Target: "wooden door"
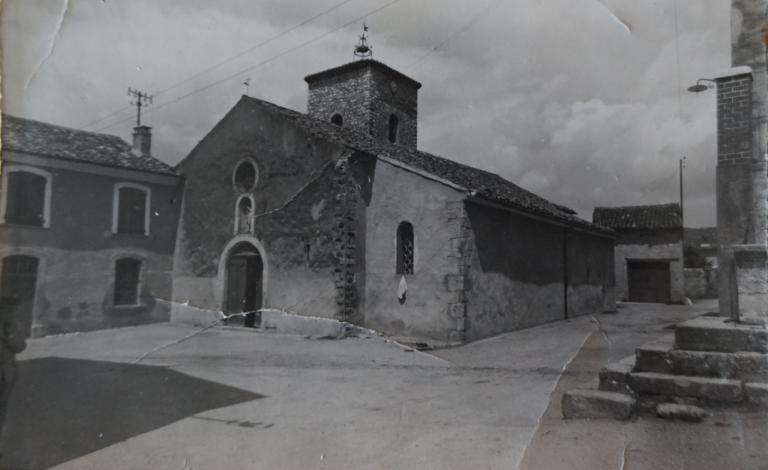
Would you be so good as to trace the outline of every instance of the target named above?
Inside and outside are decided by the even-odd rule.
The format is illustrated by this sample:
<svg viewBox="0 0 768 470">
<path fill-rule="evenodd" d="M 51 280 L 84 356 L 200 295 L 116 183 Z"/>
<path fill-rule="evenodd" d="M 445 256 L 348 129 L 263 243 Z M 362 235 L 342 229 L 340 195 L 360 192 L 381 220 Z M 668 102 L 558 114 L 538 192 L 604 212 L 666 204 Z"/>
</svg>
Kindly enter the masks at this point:
<svg viewBox="0 0 768 470">
<path fill-rule="evenodd" d="M 38 271 L 38 259 L 30 256 L 19 255 L 7 256 L 2 261 L 2 271 L 0 275 L 0 308 L 7 314 L 13 315 L 13 320 L 22 333 L 29 337 L 31 330 Z"/>
<path fill-rule="evenodd" d="M 671 284 L 670 265 L 668 261 L 628 261 L 628 287 L 629 291 L 628 300 L 634 302 L 644 302 L 667 303 L 671 301 Z"/>
<path fill-rule="evenodd" d="M 243 323 L 247 326 L 255 326 L 259 316 L 256 311 L 262 307 L 263 263 L 257 251 L 251 247 L 243 247 L 234 250 L 227 263 L 227 286 L 226 311 L 230 314 L 235 313 L 254 312 L 245 316 Z"/>
</svg>

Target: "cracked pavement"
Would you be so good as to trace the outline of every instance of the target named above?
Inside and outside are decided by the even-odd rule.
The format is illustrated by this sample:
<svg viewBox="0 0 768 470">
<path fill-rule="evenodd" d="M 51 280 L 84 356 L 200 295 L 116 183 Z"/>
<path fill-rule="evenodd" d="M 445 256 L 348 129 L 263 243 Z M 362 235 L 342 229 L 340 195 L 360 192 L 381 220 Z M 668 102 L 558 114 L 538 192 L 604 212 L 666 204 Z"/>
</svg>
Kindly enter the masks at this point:
<svg viewBox="0 0 768 470">
<path fill-rule="evenodd" d="M 581 383 L 594 377 L 602 364 L 631 354 L 635 346 L 666 333 L 668 325 L 714 308 L 706 303 L 693 306 L 624 307 L 618 314 L 582 317 L 498 336 L 458 347 L 426 353 L 405 349 L 382 338 L 326 340 L 221 327 L 206 329 L 170 324 L 151 325 L 30 340 L 28 349 L 20 356 L 21 374 L 8 417 L 8 427 L 2 439 L 2 468 L 297 468 L 518 468 L 525 455 L 522 468 L 560 468 L 536 463 L 555 449 L 572 448 L 560 441 L 574 436 L 558 433 L 575 425 L 559 419 L 559 395 L 569 383 Z M 607 465 L 562 468 L 620 468 L 621 453 L 596 453 Z M 591 429 L 595 432 L 621 425 L 612 422 Z M 643 445 L 629 438 L 633 452 Z M 590 446 L 592 441 L 584 436 L 580 446 Z M 664 421 L 649 428 L 670 426 Z"/>
</svg>

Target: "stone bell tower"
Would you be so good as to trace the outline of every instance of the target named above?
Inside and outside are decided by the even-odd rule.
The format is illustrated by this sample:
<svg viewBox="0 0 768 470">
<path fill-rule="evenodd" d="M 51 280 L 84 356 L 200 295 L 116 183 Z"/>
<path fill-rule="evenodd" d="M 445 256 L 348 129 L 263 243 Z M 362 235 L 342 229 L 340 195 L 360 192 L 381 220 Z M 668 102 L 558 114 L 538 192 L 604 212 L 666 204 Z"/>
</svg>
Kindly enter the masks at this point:
<svg viewBox="0 0 768 470">
<path fill-rule="evenodd" d="M 717 92 L 718 146 L 717 177 L 717 217 L 720 273 L 719 278 L 720 313 L 745 323 L 764 325 L 768 316 L 768 275 L 766 241 L 768 182 L 768 166 L 766 160 L 768 148 L 768 70 L 766 62 L 766 44 L 768 37 L 768 0 L 732 0 L 731 25 L 732 70 L 715 77 Z"/>
<path fill-rule="evenodd" d="M 370 135 L 377 139 L 416 149 L 417 142 L 418 89 L 422 86 L 419 82 L 384 64 L 372 59 L 372 48 L 368 44 L 365 32 L 360 36 L 360 41 L 354 49 L 354 60 L 349 63 L 304 77 L 309 87 L 308 114 L 313 117 L 331 122 L 340 126 L 353 128 Z"/>
</svg>

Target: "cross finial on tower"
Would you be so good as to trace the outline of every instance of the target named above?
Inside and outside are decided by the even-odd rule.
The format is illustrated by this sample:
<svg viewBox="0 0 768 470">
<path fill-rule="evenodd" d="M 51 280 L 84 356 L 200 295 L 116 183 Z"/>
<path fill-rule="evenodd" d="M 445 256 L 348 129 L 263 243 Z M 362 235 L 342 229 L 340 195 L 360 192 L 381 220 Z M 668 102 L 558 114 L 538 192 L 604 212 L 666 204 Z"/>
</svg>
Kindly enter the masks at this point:
<svg viewBox="0 0 768 470">
<path fill-rule="evenodd" d="M 368 59 L 372 57 L 372 46 L 369 45 L 367 35 L 368 27 L 366 23 L 363 23 L 363 33 L 359 37 L 359 43 L 355 46 L 354 51 L 354 55 L 355 59 L 359 60 Z"/>
<path fill-rule="evenodd" d="M 129 87 L 128 90 L 128 96 L 132 97 L 131 104 L 137 106 L 137 116 L 136 125 L 137 127 L 141 126 L 141 109 L 142 107 L 152 103 L 153 97 L 139 90 L 133 89 Z"/>
</svg>

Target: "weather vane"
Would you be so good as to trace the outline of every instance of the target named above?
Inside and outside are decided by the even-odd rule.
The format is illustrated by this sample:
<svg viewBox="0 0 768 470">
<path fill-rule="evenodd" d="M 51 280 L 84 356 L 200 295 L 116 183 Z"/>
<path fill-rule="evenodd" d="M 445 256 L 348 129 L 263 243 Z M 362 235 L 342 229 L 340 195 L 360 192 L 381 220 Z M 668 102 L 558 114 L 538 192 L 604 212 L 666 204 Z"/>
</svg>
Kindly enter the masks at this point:
<svg viewBox="0 0 768 470">
<path fill-rule="evenodd" d="M 249 75 L 244 81 L 242 84 L 244 87 L 244 94 L 247 96 L 249 96 L 249 90 L 250 86 L 251 78 Z"/>
<path fill-rule="evenodd" d="M 153 97 L 139 90 L 133 89 L 129 87 L 128 90 L 128 96 L 133 98 L 129 104 L 137 106 L 137 116 L 136 125 L 137 127 L 141 126 L 141 109 L 142 107 L 152 103 Z"/>
<path fill-rule="evenodd" d="M 354 51 L 354 55 L 355 59 L 359 60 L 370 59 L 372 56 L 372 46 L 369 45 L 367 35 L 368 28 L 367 24 L 363 23 L 363 33 L 359 37 L 360 42 L 356 45 Z"/>
</svg>

